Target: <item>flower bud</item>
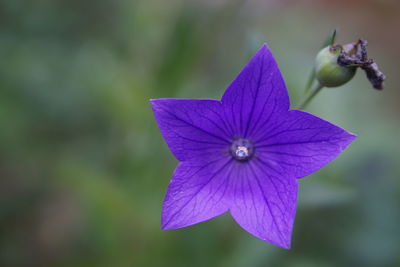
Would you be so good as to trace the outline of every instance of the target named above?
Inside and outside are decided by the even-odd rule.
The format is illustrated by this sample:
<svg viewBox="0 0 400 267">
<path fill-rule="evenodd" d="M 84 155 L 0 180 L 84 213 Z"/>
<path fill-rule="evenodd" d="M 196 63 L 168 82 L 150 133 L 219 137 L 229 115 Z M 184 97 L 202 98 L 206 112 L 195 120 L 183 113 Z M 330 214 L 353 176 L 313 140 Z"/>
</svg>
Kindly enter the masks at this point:
<svg viewBox="0 0 400 267">
<path fill-rule="evenodd" d="M 346 83 L 351 80 L 354 76 L 356 72 L 357 67 L 353 66 L 342 66 L 338 64 L 338 58 L 342 51 L 343 47 L 339 45 L 329 45 L 321 50 L 317 55 L 315 62 L 315 74 L 317 79 L 321 86 L 326 87 L 337 87 L 342 85 Z"/>
</svg>

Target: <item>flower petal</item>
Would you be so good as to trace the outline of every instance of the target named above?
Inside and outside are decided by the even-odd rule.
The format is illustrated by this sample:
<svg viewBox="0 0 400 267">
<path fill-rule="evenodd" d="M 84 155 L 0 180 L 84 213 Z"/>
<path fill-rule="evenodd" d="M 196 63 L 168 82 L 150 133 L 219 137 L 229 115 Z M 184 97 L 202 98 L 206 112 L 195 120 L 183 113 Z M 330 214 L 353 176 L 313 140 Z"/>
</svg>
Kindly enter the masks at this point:
<svg viewBox="0 0 400 267">
<path fill-rule="evenodd" d="M 229 177 L 232 170 L 232 161 L 231 157 L 219 158 L 209 158 L 201 162 L 195 161 L 191 161 L 181 162 L 176 169 L 167 191 L 163 206 L 162 217 L 162 229 L 174 229 L 184 227 L 204 221 L 220 215 L 228 210 L 228 207 L 225 200 L 225 196 L 228 191 L 229 185 Z"/>
<path fill-rule="evenodd" d="M 275 168 L 280 172 L 282 176 L 300 178 L 308 175 L 316 171 L 335 158 L 349 145 L 356 136 L 348 132 L 343 129 L 313 115 L 299 110 L 290 110 L 285 119 L 275 125 L 271 125 L 265 130 L 264 135 L 256 138 L 256 150 L 259 157 L 265 159 L 266 163 Z"/>
<path fill-rule="evenodd" d="M 274 170 L 255 158 L 251 163 L 240 166 L 234 173 L 232 191 L 232 203 L 230 207 L 230 213 L 240 226 L 256 237 L 273 244 L 287 249 L 290 248 L 292 229 L 296 211 L 297 187 L 297 180 L 294 178 L 284 178 L 279 176 Z"/>
<path fill-rule="evenodd" d="M 286 112 L 289 108 L 289 99 L 286 87 L 277 64 L 271 52 L 265 43 L 257 53 L 244 68 L 237 77 L 230 85 L 222 97 L 222 101 L 224 108 L 224 114 L 231 125 L 234 125 L 234 134 L 245 138 L 252 135 L 260 125 L 267 123 L 282 112 Z"/>
<path fill-rule="evenodd" d="M 221 111 L 221 102 L 216 100 L 201 100 L 179 99 L 156 99 L 150 101 L 160 130 L 169 147 L 177 159 L 181 161 L 189 159 L 198 156 L 203 156 L 210 152 L 223 154 L 229 146 L 230 138 L 230 131 L 228 126 L 220 115 Z"/>
</svg>

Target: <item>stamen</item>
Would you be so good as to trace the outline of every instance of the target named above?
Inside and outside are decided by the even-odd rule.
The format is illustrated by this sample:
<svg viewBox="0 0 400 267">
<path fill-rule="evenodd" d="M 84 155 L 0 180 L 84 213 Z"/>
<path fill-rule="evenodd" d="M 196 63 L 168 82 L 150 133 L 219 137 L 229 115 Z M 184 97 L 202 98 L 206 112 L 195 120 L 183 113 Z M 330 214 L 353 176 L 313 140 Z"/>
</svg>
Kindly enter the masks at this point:
<svg viewBox="0 0 400 267">
<path fill-rule="evenodd" d="M 231 149 L 231 153 L 234 158 L 239 161 L 245 161 L 251 158 L 253 154 L 253 150 L 254 150 L 252 142 L 250 140 L 241 138 L 237 138 L 232 142 Z"/>
<path fill-rule="evenodd" d="M 239 146 L 236 150 L 236 155 L 238 159 L 243 159 L 247 157 L 248 157 L 248 150 L 247 148 L 243 146 Z"/>
</svg>

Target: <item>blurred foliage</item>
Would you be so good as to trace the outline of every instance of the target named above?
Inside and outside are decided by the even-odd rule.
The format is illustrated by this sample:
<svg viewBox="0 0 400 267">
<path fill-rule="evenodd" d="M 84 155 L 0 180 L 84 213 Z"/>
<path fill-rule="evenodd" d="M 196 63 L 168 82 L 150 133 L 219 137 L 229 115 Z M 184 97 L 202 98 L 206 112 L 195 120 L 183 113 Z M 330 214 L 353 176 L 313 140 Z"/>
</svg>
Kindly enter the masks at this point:
<svg viewBox="0 0 400 267">
<path fill-rule="evenodd" d="M 7 266 L 308 266 L 400 266 L 400 198 L 399 85 L 398 69 L 400 38 L 391 31 L 400 25 L 400 3 L 394 0 L 344 1 L 221 1 L 151 0 L 147 1 L 5 0 L 0 3 L 0 189 L 0 266 Z M 286 251 L 256 239 L 240 229 L 228 215 L 201 224 L 176 231 L 161 231 L 159 223 L 162 202 L 166 187 L 177 162 L 168 150 L 154 122 L 148 100 L 161 97 L 218 98 L 255 50 L 265 41 L 271 47 L 285 77 L 294 105 L 301 95 L 317 51 L 326 34 L 338 26 L 339 38 L 344 44 L 362 36 L 369 41 L 370 55 L 376 59 L 388 77 L 387 87 L 382 93 L 373 90 L 361 72 L 354 81 L 340 89 L 324 90 L 310 106 L 310 111 L 358 134 L 358 138 L 342 156 L 318 172 L 300 182 L 298 217 L 295 224 L 292 250 Z"/>
</svg>

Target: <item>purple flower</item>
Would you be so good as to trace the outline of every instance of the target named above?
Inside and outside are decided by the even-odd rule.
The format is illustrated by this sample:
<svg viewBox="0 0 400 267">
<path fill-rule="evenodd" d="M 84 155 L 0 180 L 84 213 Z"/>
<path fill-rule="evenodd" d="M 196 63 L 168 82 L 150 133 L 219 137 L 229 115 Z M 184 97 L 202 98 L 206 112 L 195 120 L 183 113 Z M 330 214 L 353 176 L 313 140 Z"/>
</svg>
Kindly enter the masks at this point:
<svg viewBox="0 0 400 267">
<path fill-rule="evenodd" d="M 151 103 L 159 128 L 171 151 L 180 162 L 174 173 L 165 197 L 162 214 L 162 229 L 175 229 L 195 224 L 220 215 L 228 211 L 241 227 L 258 238 L 284 248 L 290 248 L 292 229 L 296 211 L 297 179 L 308 175 L 316 171 L 339 155 L 351 142 L 356 136 L 345 130 L 315 116 L 299 110 L 289 110 L 289 99 L 286 87 L 276 62 L 267 46 L 263 45 L 225 92 L 221 100 L 195 99 L 154 99 Z"/>
</svg>

